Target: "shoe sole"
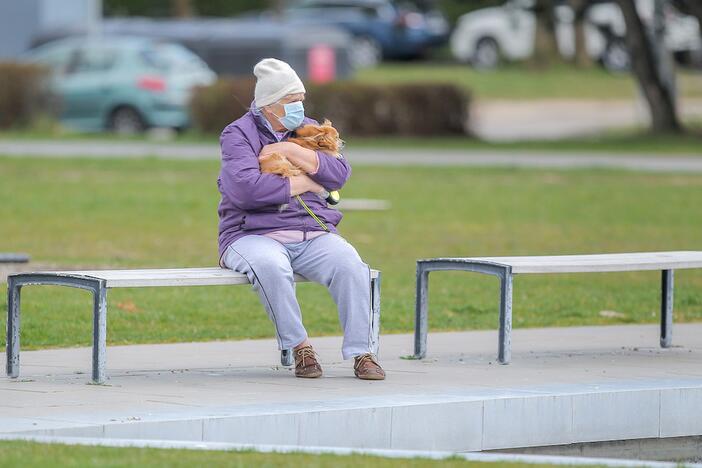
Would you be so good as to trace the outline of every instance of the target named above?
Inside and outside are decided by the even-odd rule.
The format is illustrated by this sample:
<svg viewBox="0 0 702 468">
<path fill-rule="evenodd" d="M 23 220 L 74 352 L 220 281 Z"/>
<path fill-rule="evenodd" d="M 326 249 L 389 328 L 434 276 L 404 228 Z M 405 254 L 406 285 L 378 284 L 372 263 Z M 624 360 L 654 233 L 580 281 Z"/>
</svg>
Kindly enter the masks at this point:
<svg viewBox="0 0 702 468">
<path fill-rule="evenodd" d="M 322 374 L 321 372 L 317 374 L 315 374 L 299 375 L 295 374 L 295 377 L 300 378 L 318 378 L 322 376 Z"/>
<path fill-rule="evenodd" d="M 376 381 L 381 380 L 385 380 L 385 376 L 375 375 L 362 376 L 356 375 L 356 377 L 362 380 L 374 380 Z"/>
</svg>

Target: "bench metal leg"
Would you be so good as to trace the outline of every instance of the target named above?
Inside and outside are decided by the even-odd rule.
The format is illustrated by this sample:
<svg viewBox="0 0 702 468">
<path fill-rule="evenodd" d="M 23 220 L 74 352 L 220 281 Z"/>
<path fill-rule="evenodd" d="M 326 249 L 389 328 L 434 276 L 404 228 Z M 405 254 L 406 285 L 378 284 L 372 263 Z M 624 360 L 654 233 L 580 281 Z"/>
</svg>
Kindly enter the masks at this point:
<svg viewBox="0 0 702 468">
<path fill-rule="evenodd" d="M 423 265 L 419 263 L 417 264 L 416 283 L 415 320 L 415 333 L 414 356 L 417 359 L 422 359 L 426 356 L 428 331 L 428 279 L 429 271 L 425 269 Z"/>
<path fill-rule="evenodd" d="M 48 285 L 72 287 L 92 291 L 94 300 L 94 309 L 93 320 L 94 328 L 93 351 L 93 366 L 92 375 L 94 383 L 104 383 L 105 379 L 106 331 L 107 306 L 106 293 L 107 289 L 105 280 L 85 276 L 45 273 L 22 273 L 8 276 L 8 304 L 7 337 L 6 347 L 7 351 L 7 375 L 12 378 L 18 377 L 20 370 L 19 354 L 20 350 L 20 299 L 21 287 L 29 285 Z"/>
<path fill-rule="evenodd" d="M 12 277 L 8 277 L 8 306 L 6 346 L 6 357 L 7 361 L 6 370 L 8 377 L 16 379 L 19 375 L 20 327 L 20 303 L 21 285 L 17 284 Z"/>
<path fill-rule="evenodd" d="M 509 364 L 511 357 L 511 342 L 512 320 L 512 274 L 506 271 L 501 277 L 501 282 L 499 322 L 499 332 L 498 355 L 498 359 L 501 364 Z"/>
<path fill-rule="evenodd" d="M 106 379 L 106 346 L 107 324 L 107 289 L 104 287 L 98 287 L 93 293 L 94 304 L 93 307 L 93 356 L 92 379 L 95 384 L 103 384 Z"/>
<path fill-rule="evenodd" d="M 293 349 L 289 348 L 281 350 L 281 365 L 287 367 L 294 365 Z"/>
<path fill-rule="evenodd" d="M 379 271 L 377 278 L 371 279 L 371 328 L 372 332 L 371 341 L 371 352 L 377 355 L 379 351 L 380 320 L 381 288 L 381 275 Z"/>
<path fill-rule="evenodd" d="M 417 261 L 415 315 L 415 359 L 421 359 L 426 356 L 427 348 L 428 322 L 428 276 L 431 271 L 467 271 L 497 276 L 501 281 L 501 291 L 499 327 L 498 359 L 501 364 L 509 364 L 511 357 L 512 301 L 512 282 L 513 274 L 509 265 L 487 262 L 468 261 L 456 258 L 450 259 L 421 260 Z"/>
<path fill-rule="evenodd" d="M 661 299 L 661 323 L 660 346 L 664 348 L 669 348 L 672 344 L 673 307 L 674 301 L 674 270 L 662 270 L 662 276 Z"/>
</svg>

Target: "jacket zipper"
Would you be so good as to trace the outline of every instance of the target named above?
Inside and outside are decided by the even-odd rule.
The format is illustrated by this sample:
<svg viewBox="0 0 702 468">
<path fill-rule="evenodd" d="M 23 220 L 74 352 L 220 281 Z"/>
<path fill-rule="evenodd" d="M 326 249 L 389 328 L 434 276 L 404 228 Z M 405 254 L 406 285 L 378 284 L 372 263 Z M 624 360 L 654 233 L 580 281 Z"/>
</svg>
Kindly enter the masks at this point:
<svg viewBox="0 0 702 468">
<path fill-rule="evenodd" d="M 301 214 L 302 227 L 303 235 L 303 241 L 307 241 L 307 231 L 306 227 L 307 227 L 305 222 L 307 213 L 304 210 L 304 209 L 299 201 L 296 203 L 298 204 L 298 208 L 299 210 L 304 212 L 304 214 Z"/>
</svg>

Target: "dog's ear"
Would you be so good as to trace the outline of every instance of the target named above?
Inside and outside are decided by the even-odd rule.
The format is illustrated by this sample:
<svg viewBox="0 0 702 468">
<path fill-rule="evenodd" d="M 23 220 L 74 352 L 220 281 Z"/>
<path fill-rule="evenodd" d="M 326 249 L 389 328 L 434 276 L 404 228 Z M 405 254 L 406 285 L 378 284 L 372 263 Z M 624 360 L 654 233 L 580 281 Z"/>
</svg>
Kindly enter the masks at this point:
<svg viewBox="0 0 702 468">
<path fill-rule="evenodd" d="M 316 125 L 311 124 L 307 124 L 295 130 L 295 135 L 299 137 L 311 137 L 315 135 L 320 131 L 320 127 Z"/>
</svg>

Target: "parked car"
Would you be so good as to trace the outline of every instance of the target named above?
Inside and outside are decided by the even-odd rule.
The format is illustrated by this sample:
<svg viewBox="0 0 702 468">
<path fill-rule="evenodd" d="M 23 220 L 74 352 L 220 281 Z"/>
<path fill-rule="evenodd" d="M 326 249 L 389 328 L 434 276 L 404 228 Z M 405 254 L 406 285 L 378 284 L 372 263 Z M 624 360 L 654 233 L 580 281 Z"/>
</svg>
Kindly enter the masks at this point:
<svg viewBox="0 0 702 468">
<path fill-rule="evenodd" d="M 353 65 L 358 68 L 374 66 L 384 58 L 411 58 L 421 56 L 432 47 L 442 44 L 448 39 L 449 25 L 443 14 L 437 9 L 421 10 L 410 2 L 401 3 L 393 0 L 296 0 L 283 9 L 283 18 L 291 23 L 304 25 L 317 24 L 333 25 L 347 30 L 352 36 L 350 51 L 350 59 Z"/>
<path fill-rule="evenodd" d="M 460 17 L 450 39 L 452 53 L 458 60 L 469 63 L 478 68 L 493 68 L 502 60 L 520 60 L 529 58 L 533 54 L 536 19 L 533 12 L 534 0 L 508 0 L 503 6 L 480 9 Z M 619 70 L 628 68 L 629 62 L 628 53 L 624 44 L 625 24 L 621 11 L 617 5 L 611 2 L 599 2 L 589 8 L 586 15 L 585 32 L 586 50 L 592 58 L 599 61 L 608 69 Z M 690 51 L 702 48 L 698 21 L 691 17 L 685 17 L 669 7 L 666 13 L 666 45 L 673 52 Z M 570 58 L 575 52 L 574 28 L 574 12 L 565 2 L 556 7 L 556 36 L 560 53 Z M 637 0 L 637 7 L 645 23 L 650 24 L 653 14 L 653 0 Z"/>
<path fill-rule="evenodd" d="M 333 26 L 320 25 L 301 34 L 299 27 L 277 18 L 267 18 L 258 13 L 237 18 L 211 18 L 203 17 L 186 19 L 129 17 L 104 19 L 100 31 L 105 35 L 123 35 L 144 37 L 180 44 L 199 56 L 213 71 L 220 75 L 250 76 L 254 65 L 264 57 L 275 57 L 290 63 L 303 80 L 309 79 L 316 51 L 323 49 L 327 52 L 332 51 L 333 58 L 334 78 L 347 78 L 354 72 L 349 60 L 350 35 L 344 30 Z M 86 34 L 86 30 L 60 29 L 44 30 L 33 39 L 36 45 L 58 38 Z"/>
<path fill-rule="evenodd" d="M 59 100 L 59 118 L 65 126 L 83 131 L 100 131 L 108 129 L 123 134 L 138 133 L 150 127 L 166 127 L 181 129 L 189 126 L 188 104 L 193 87 L 210 84 L 216 79 L 215 73 L 196 55 L 178 44 L 137 37 L 119 36 L 92 37 L 83 36 L 62 39 L 45 44 L 29 51 L 25 57 L 27 61 L 47 66 L 51 72 L 51 88 Z"/>
</svg>

